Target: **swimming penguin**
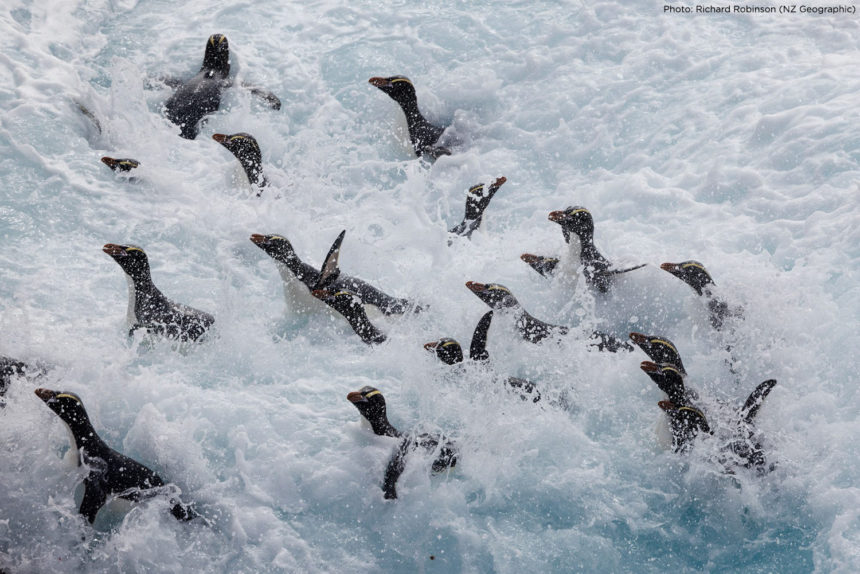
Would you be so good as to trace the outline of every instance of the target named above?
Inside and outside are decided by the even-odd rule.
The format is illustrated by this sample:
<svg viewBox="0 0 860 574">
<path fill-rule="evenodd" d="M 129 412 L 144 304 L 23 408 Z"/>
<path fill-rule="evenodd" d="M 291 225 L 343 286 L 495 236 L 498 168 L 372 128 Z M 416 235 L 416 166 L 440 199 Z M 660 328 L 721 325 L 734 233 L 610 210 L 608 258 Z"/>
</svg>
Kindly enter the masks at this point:
<svg viewBox="0 0 860 574">
<path fill-rule="evenodd" d="M 482 221 L 482 217 L 492 198 L 501 186 L 507 181 L 505 177 L 500 177 L 489 186 L 485 192 L 483 183 L 476 184 L 467 191 L 465 212 L 463 221 L 456 226 L 450 229 L 449 233 L 469 238 L 474 231 L 478 229 Z"/>
<path fill-rule="evenodd" d="M 436 126 L 427 121 L 419 111 L 415 89 L 411 81 L 404 76 L 393 76 L 388 78 L 376 77 L 370 78 L 368 82 L 383 91 L 399 104 L 405 114 L 410 140 L 416 155 L 421 156 L 427 156 L 434 159 L 442 155 L 451 155 L 451 151 L 447 148 L 436 145 L 445 128 Z"/>
<path fill-rule="evenodd" d="M 693 439 L 701 432 L 712 434 L 711 429 L 703 412 L 689 401 L 688 395 L 685 389 L 682 375 L 674 366 L 666 364 L 662 365 L 647 361 L 641 363 L 640 368 L 669 396 L 669 400 L 658 401 L 658 405 L 667 415 L 671 428 L 673 449 L 677 452 L 687 452 L 692 445 Z"/>
<path fill-rule="evenodd" d="M 387 336 L 370 322 L 361 299 L 358 295 L 353 292 L 344 290 L 337 291 L 324 289 L 317 289 L 312 291 L 313 296 L 319 299 L 342 315 L 347 320 L 354 331 L 365 343 L 370 345 L 384 343 Z"/>
<path fill-rule="evenodd" d="M 480 299 L 493 309 L 506 311 L 515 314 L 517 327 L 524 340 L 533 343 L 538 343 L 552 334 L 566 335 L 570 329 L 563 326 L 548 324 L 533 317 L 525 310 L 507 287 L 495 283 L 486 284 L 468 281 L 465 286 Z"/>
<path fill-rule="evenodd" d="M 676 346 L 667 338 L 658 336 L 651 336 L 635 332 L 629 334 L 630 339 L 646 353 L 651 360 L 657 363 L 670 365 L 676 369 L 682 377 L 686 377 L 687 374 Z"/>
<path fill-rule="evenodd" d="M 184 341 L 195 341 L 202 336 L 214 322 L 214 317 L 208 313 L 183 305 L 175 303 L 164 296 L 152 282 L 147 255 L 142 248 L 132 245 L 105 244 L 102 250 L 114 259 L 125 272 L 129 287 L 128 321 L 130 326 L 129 336 L 133 335 L 134 331 L 141 328 L 149 332 Z"/>
<path fill-rule="evenodd" d="M 491 310 L 484 314 L 476 326 L 471 342 L 469 357 L 471 361 L 489 361 L 489 354 L 486 348 L 488 332 L 494 312 Z M 434 353 L 437 358 L 447 365 L 463 364 L 464 358 L 461 346 L 456 340 L 449 338 L 442 338 L 437 341 L 424 344 L 425 350 Z M 531 400 L 536 403 L 541 400 L 541 394 L 533 382 L 517 377 L 508 377 L 503 380 L 503 384 L 510 390 L 518 393 L 521 400 Z"/>
<path fill-rule="evenodd" d="M 94 522 L 98 512 L 110 495 L 127 500 L 137 501 L 170 491 L 161 477 L 144 465 L 112 449 L 98 436 L 78 395 L 68 392 L 61 392 L 40 388 L 34 392 L 67 426 L 72 437 L 74 450 L 78 452 L 77 463 L 87 467 L 88 473 L 84 481 L 84 495 L 79 511 L 90 523 Z M 170 513 L 179 520 L 187 521 L 199 516 L 191 507 L 171 497 L 172 508 Z"/>
<path fill-rule="evenodd" d="M 263 172 L 261 151 L 257 140 L 249 134 L 245 133 L 238 133 L 230 135 L 217 133 L 211 137 L 222 145 L 238 159 L 244 170 L 250 184 L 255 185 L 260 189 L 256 196 L 260 196 L 262 192 L 262 188 L 268 185 L 268 181 Z"/>
<path fill-rule="evenodd" d="M 566 335 L 569 331 L 568 327 L 549 324 L 539 320 L 530 315 L 521 305 L 507 287 L 497 284 L 483 284 L 470 281 L 465 284 L 472 292 L 493 309 L 511 312 L 516 316 L 517 327 L 524 340 L 536 343 L 553 334 Z M 602 351 L 615 352 L 619 350 L 633 350 L 629 344 L 611 335 L 594 331 L 589 337 L 589 345 L 597 348 Z"/>
<path fill-rule="evenodd" d="M 411 452 L 420 448 L 426 452 L 438 454 L 432 464 L 432 472 L 439 473 L 456 466 L 458 455 L 456 445 L 441 434 L 432 435 L 425 433 L 418 434 L 412 433 L 404 434 L 399 431 L 388 421 L 386 403 L 381 391 L 371 386 L 365 386 L 359 390 L 348 394 L 347 399 L 357 408 L 359 412 L 369 423 L 374 433 L 379 436 L 393 437 L 402 439 L 397 449 L 387 465 L 383 481 L 384 499 L 397 499 L 396 483 L 405 468 L 406 456 Z"/>
<path fill-rule="evenodd" d="M 711 324 L 717 330 L 721 330 L 726 319 L 730 317 L 743 317 L 743 310 L 739 308 L 731 309 L 728 304 L 713 293 L 715 284 L 709 273 L 701 263 L 691 260 L 678 263 L 664 263 L 659 267 L 680 279 L 691 287 L 701 297 L 706 301 Z"/>
<path fill-rule="evenodd" d="M 141 163 L 136 160 L 129 158 L 120 159 L 104 156 L 100 160 L 114 172 L 128 172 L 138 167 Z"/>
<path fill-rule="evenodd" d="M 628 272 L 646 266 L 644 264 L 622 269 L 614 268 L 610 263 L 597 249 L 593 242 L 594 224 L 592 215 L 585 207 L 573 206 L 564 210 L 550 212 L 548 219 L 560 224 L 565 241 L 569 248 L 569 253 L 563 258 L 549 258 L 526 253 L 520 258 L 543 276 L 552 276 L 558 271 L 569 274 L 581 268 L 587 284 L 605 294 L 610 288 L 615 277 L 619 274 Z"/>
<path fill-rule="evenodd" d="M 199 132 L 199 122 L 207 115 L 216 111 L 220 108 L 222 90 L 232 85 L 232 81 L 229 77 L 230 69 L 229 56 L 229 43 L 223 34 L 213 34 L 207 41 L 202 67 L 196 75 L 186 82 L 167 81 L 168 84 L 178 85 L 176 92 L 167 101 L 164 106 L 166 118 L 181 128 L 180 136 L 187 139 L 195 139 Z M 259 88 L 246 86 L 275 110 L 280 109 L 280 102 L 276 96 Z"/>
<path fill-rule="evenodd" d="M 325 288 L 331 291 L 350 291 L 359 297 L 363 304 L 376 306 L 384 315 L 404 314 L 408 311 L 419 312 L 423 308 L 407 299 L 393 297 L 374 287 L 361 279 L 340 273 L 336 259 L 345 230 L 338 237 L 329 252 L 329 256 L 323 265 L 323 269 L 329 268 L 329 272 L 323 283 L 319 283 L 322 273 L 299 258 L 289 240 L 280 235 L 269 235 L 253 234 L 249 239 L 276 261 L 284 281 L 288 299 L 304 307 L 303 311 L 314 305 L 305 300 L 310 290 Z"/>
</svg>

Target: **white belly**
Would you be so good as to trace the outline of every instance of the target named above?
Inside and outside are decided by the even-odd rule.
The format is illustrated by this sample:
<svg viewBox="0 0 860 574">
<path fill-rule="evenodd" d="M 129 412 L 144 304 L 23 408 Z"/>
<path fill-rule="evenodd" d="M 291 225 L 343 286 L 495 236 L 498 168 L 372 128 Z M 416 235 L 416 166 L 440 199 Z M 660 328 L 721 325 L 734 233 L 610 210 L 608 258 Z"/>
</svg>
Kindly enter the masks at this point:
<svg viewBox="0 0 860 574">
<path fill-rule="evenodd" d="M 126 277 L 128 284 L 128 299 L 127 320 L 130 327 L 138 323 L 138 321 L 135 313 L 136 291 L 133 280 L 127 274 Z"/>
<path fill-rule="evenodd" d="M 279 263 L 278 268 L 284 284 L 284 293 L 289 311 L 298 314 L 307 314 L 321 312 L 328 308 L 326 304 L 313 296 L 308 288 L 284 265 Z"/>
</svg>

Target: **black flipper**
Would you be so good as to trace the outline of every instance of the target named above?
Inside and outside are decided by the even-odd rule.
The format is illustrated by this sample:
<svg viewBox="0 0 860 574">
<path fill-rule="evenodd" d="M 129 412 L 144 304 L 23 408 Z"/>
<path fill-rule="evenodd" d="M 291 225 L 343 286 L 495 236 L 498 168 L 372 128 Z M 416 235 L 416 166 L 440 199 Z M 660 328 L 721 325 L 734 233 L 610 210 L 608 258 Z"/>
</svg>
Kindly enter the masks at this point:
<svg viewBox="0 0 860 574">
<path fill-rule="evenodd" d="M 596 276 L 601 275 L 607 275 L 607 276 L 620 274 L 639 269 L 646 266 L 648 263 L 643 263 L 632 267 L 621 269 L 608 269 L 597 271 L 593 274 Z"/>
<path fill-rule="evenodd" d="M 388 464 L 385 472 L 383 484 L 384 499 L 397 499 L 396 483 L 405 468 L 405 458 L 412 446 L 413 440 L 410 436 L 403 439 Z"/>
<path fill-rule="evenodd" d="M 488 332 L 494 312 L 490 310 L 482 317 L 475 328 L 471 342 L 469 355 L 470 359 L 475 360 L 484 361 L 489 359 L 489 354 L 486 347 Z"/>
<path fill-rule="evenodd" d="M 750 394 L 740 412 L 741 419 L 746 423 L 751 424 L 764 400 L 777 383 L 776 379 L 770 379 L 758 385 L 754 391 Z"/>
<path fill-rule="evenodd" d="M 83 499 L 79 510 L 80 514 L 84 515 L 91 524 L 94 522 L 99 510 L 104 504 L 108 495 L 101 486 L 97 478 L 88 478 L 83 481 L 85 489 Z"/>
<path fill-rule="evenodd" d="M 346 230 L 343 230 L 338 236 L 332 245 L 322 265 L 319 276 L 315 285 L 311 290 L 323 289 L 330 285 L 336 280 L 340 273 L 338 263 L 340 248 L 344 238 Z"/>
</svg>

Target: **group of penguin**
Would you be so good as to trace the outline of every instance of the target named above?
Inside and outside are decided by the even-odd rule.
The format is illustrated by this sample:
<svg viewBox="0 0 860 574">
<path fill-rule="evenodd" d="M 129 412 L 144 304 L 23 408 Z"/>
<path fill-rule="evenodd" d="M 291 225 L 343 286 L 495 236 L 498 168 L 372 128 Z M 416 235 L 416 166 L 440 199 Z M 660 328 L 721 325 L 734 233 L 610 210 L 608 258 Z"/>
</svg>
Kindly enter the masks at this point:
<svg viewBox="0 0 860 574">
<path fill-rule="evenodd" d="M 387 335 L 369 320 L 365 306 L 374 306 L 385 316 L 426 312 L 426 306 L 388 294 L 361 279 L 341 273 L 338 259 L 345 231 L 336 238 L 319 270 L 301 260 L 286 236 L 253 234 L 249 240 L 275 260 L 283 280 L 288 303 L 301 313 L 323 303 L 343 316 L 363 342 L 373 346 L 384 342 Z M 110 448 L 97 434 L 78 394 L 39 388 L 34 392 L 69 428 L 78 463 L 88 469 L 80 512 L 91 524 L 109 496 L 135 501 L 163 494 L 169 499 L 171 514 L 182 521 L 200 517 L 191 504 L 180 502 L 175 489 L 150 469 Z M 630 343 L 603 332 L 592 332 L 586 343 L 606 352 L 632 351 L 636 345 L 649 357 L 640 367 L 668 397 L 659 402 L 671 430 L 672 448 L 677 452 L 689 451 L 699 434 L 714 434 L 696 391 L 684 385 L 687 374 L 675 345 L 664 337 L 630 333 Z M 123 269 L 129 284 L 128 320 L 130 337 L 138 331 L 187 343 L 203 339 L 215 320 L 211 314 L 171 301 L 154 285 L 146 252 L 139 246 L 108 243 L 102 249 Z M 589 209 L 576 206 L 550 213 L 547 219 L 560 225 L 568 251 L 558 258 L 525 253 L 520 258 L 544 277 L 582 278 L 597 296 L 610 291 L 617 276 L 645 266 L 615 268 L 594 246 L 594 221 Z M 222 90 L 231 86 L 228 41 L 222 34 L 213 34 L 207 41 L 202 68 L 188 81 L 161 79 L 176 90 L 163 107 L 165 116 L 179 127 L 182 138 L 194 139 L 205 116 L 219 109 Z M 433 456 L 432 471 L 441 472 L 457 465 L 458 449 L 445 435 L 398 431 L 388 420 L 385 398 L 379 389 L 367 386 L 346 396 L 377 435 L 401 439 L 386 468 L 381 487 L 386 500 L 397 498 L 396 484 L 411 451 L 422 450 Z M 507 286 L 469 281 L 465 286 L 491 308 L 476 324 L 467 359 L 483 364 L 488 363 L 487 336 L 495 313 L 509 318 L 524 341 L 537 344 L 549 338 L 568 335 L 569 328 L 540 321 L 525 310 Z M 440 144 L 444 130 L 426 120 L 419 110 L 414 85 L 405 76 L 373 77 L 368 82 L 390 96 L 404 111 L 412 148 L 417 156 L 432 159 L 451 154 L 451 148 Z M 736 428 L 730 429 L 731 441 L 723 450 L 733 453 L 737 464 L 764 472 L 770 470 L 752 424 L 761 404 L 777 382 L 771 379 L 758 385 L 737 413 Z M 687 283 L 705 303 L 713 328 L 723 329 L 730 318 L 742 318 L 742 311 L 731 307 L 714 293 L 714 281 L 703 265 L 695 261 L 661 264 L 661 268 Z M 258 194 L 267 187 L 259 145 L 250 134 L 216 134 L 212 137 L 235 155 Z M 449 230 L 452 236 L 469 237 L 480 225 L 486 208 L 507 179 L 500 177 L 487 187 L 480 183 L 467 190 L 464 220 Z M 39 379 L 48 369 L 0 356 L 0 402 L 12 379 Z M 443 338 L 423 346 L 445 364 L 453 365 L 465 362 L 462 346 L 455 339 Z M 541 392 L 533 382 L 512 376 L 500 380 L 514 397 L 535 403 L 541 401 Z M 141 165 L 137 160 L 105 157 L 101 160 L 114 171 L 128 172 Z M 244 85 L 274 109 L 281 107 L 278 97 L 260 88 Z"/>
</svg>

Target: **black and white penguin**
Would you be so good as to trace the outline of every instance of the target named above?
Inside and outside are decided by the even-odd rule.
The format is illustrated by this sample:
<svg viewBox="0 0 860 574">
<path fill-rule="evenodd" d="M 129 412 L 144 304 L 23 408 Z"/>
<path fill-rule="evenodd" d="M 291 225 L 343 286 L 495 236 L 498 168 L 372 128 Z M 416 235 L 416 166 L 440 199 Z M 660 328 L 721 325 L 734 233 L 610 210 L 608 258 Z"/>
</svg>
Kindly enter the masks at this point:
<svg viewBox="0 0 860 574">
<path fill-rule="evenodd" d="M 243 168 L 250 184 L 255 186 L 259 189 L 258 196 L 262 194 L 262 189 L 268 185 L 268 181 L 263 172 L 261 151 L 257 140 L 248 133 L 224 134 L 216 133 L 211 137 L 234 155 Z"/>
<path fill-rule="evenodd" d="M 532 343 L 537 343 L 552 335 L 567 335 L 569 328 L 562 326 L 549 324 L 535 318 L 526 311 L 507 287 L 493 283 L 486 284 L 468 281 L 465 286 L 492 309 L 515 315 L 516 325 L 523 339 Z"/>
<path fill-rule="evenodd" d="M 493 309 L 503 311 L 514 315 L 517 327 L 524 340 L 536 343 L 551 335 L 566 335 L 569 331 L 569 327 L 549 324 L 534 318 L 525 310 L 507 287 L 495 283 L 485 284 L 470 281 L 465 284 L 472 292 Z M 599 332 L 593 332 L 589 337 L 590 345 L 602 351 L 615 352 L 619 350 L 631 351 L 633 347 L 611 335 Z"/>
<path fill-rule="evenodd" d="M 396 483 L 405 468 L 406 458 L 409 453 L 419 449 L 436 455 L 431 468 L 434 473 L 439 473 L 456 466 L 458 457 L 457 447 L 453 443 L 441 434 L 432 435 L 425 433 L 401 433 L 388 421 L 386 403 L 381 391 L 371 386 L 365 386 L 359 390 L 348 394 L 347 398 L 358 410 L 361 415 L 369 423 L 375 435 L 400 438 L 401 442 L 387 465 L 382 488 L 386 499 L 397 499 Z"/>
<path fill-rule="evenodd" d="M 114 259 L 125 272 L 129 287 L 128 319 L 130 326 L 129 337 L 138 329 L 143 329 L 148 332 L 184 341 L 195 341 L 202 336 L 214 322 L 214 317 L 208 313 L 183 305 L 171 302 L 152 282 L 147 255 L 142 248 L 132 245 L 105 244 L 102 250 Z"/>
<path fill-rule="evenodd" d="M 714 294 L 715 284 L 711 276 L 702 264 L 697 261 L 690 260 L 679 263 L 664 263 L 659 267 L 677 277 L 690 286 L 706 303 L 709 313 L 710 322 L 716 330 L 721 330 L 726 320 L 731 317 L 743 318 L 743 312 L 742 308 L 732 308 L 724 301 Z"/>
<path fill-rule="evenodd" d="M 169 494 L 170 490 L 160 476 L 146 466 L 110 448 L 95 431 L 79 396 L 69 392 L 61 392 L 40 388 L 34 392 L 67 426 L 72 438 L 72 448 L 78 453 L 77 464 L 86 466 L 89 472 L 84 480 L 84 495 L 79 511 L 90 523 L 94 522 L 98 512 L 110 496 L 136 502 L 162 493 Z M 191 506 L 171 497 L 171 513 L 179 520 L 187 521 L 199 516 Z"/>
<path fill-rule="evenodd" d="M 463 221 L 449 230 L 449 233 L 469 238 L 474 231 L 478 229 L 482 221 L 483 214 L 495 194 L 503 184 L 507 181 L 505 177 L 499 177 L 485 191 L 483 183 L 476 184 L 467 191 L 465 212 Z"/>
<path fill-rule="evenodd" d="M 686 452 L 692 446 L 692 442 L 699 433 L 715 434 L 715 430 L 711 428 L 703 411 L 695 402 L 697 398 L 696 394 L 686 389 L 681 371 L 671 364 L 658 364 L 646 361 L 641 363 L 640 368 L 668 395 L 669 400 L 658 401 L 658 405 L 666 414 L 671 429 L 673 449 L 677 452 Z M 727 457 L 721 457 L 721 462 L 726 465 L 730 473 L 733 463 L 763 472 L 769 471 L 763 449 L 757 438 L 757 433 L 754 427 L 754 420 L 764 400 L 777 383 L 776 379 L 770 379 L 758 385 L 737 412 L 736 420 L 726 422 L 730 426 L 726 430 L 732 437 L 725 446 L 725 453 L 731 452 L 737 459 L 732 463 Z"/>
<path fill-rule="evenodd" d="M 128 172 L 140 166 L 140 162 L 130 158 L 125 158 L 121 159 L 104 156 L 100 160 L 113 171 L 119 173 Z"/>
<path fill-rule="evenodd" d="M 444 155 L 451 155 L 451 151 L 447 148 L 436 145 L 445 128 L 439 127 L 432 124 L 424 118 L 419 109 L 415 89 L 411 81 L 404 76 L 393 76 L 388 78 L 378 77 L 370 78 L 369 83 L 383 91 L 399 104 L 405 114 L 410 140 L 416 155 L 429 157 L 434 159 Z"/>
<path fill-rule="evenodd" d="M 322 301 L 343 316 L 348 322 L 356 334 L 368 345 L 380 344 L 386 341 L 386 335 L 371 323 L 368 317 L 361 298 L 353 292 L 344 290 L 336 291 L 328 289 L 316 289 L 312 291 L 312 295 Z"/>
<path fill-rule="evenodd" d="M 491 310 L 484 314 L 476 326 L 471 340 L 469 356 L 470 360 L 484 362 L 489 360 L 489 353 L 487 349 L 487 338 L 494 311 Z M 463 352 L 459 342 L 448 337 L 424 344 L 425 350 L 434 353 L 437 358 L 447 365 L 456 365 L 464 362 Z M 521 400 L 530 400 L 536 403 L 541 400 L 541 394 L 533 382 L 517 377 L 507 377 L 502 380 L 507 389 L 517 393 Z"/>
<path fill-rule="evenodd" d="M 324 287 L 330 291 L 350 291 L 359 297 L 363 304 L 376 306 L 384 315 L 394 315 L 403 314 L 409 311 L 419 312 L 423 308 L 407 299 L 393 297 L 387 294 L 358 278 L 340 273 L 336 263 L 332 271 L 322 285 L 320 281 L 322 273 L 299 258 L 289 240 L 280 235 L 269 235 L 253 234 L 249 239 L 278 263 L 278 267 L 285 284 L 285 291 L 288 301 L 295 304 L 300 312 L 304 312 L 317 308 L 316 304 L 307 300 L 310 291 Z M 338 256 L 333 246 L 329 253 L 332 258 Z M 344 230 L 334 244 L 343 240 Z M 324 262 L 323 269 L 327 268 Z"/>
<path fill-rule="evenodd" d="M 561 258 L 544 257 L 526 253 L 520 258 L 543 276 L 550 276 L 558 274 L 574 277 L 581 269 L 588 285 L 602 293 L 606 293 L 610 288 L 615 277 L 620 274 L 644 267 L 644 264 L 622 269 L 616 268 L 599 252 L 594 244 L 594 224 L 592 215 L 585 207 L 573 206 L 564 210 L 554 211 L 549 214 L 548 219 L 559 224 L 569 251 Z"/>
<path fill-rule="evenodd" d="M 177 85 L 176 91 L 166 102 L 164 108 L 166 117 L 172 122 L 180 127 L 182 138 L 195 139 L 199 132 L 199 122 L 207 115 L 220 109 L 222 90 L 231 86 L 229 42 L 223 34 L 213 34 L 207 41 L 202 67 L 194 77 L 185 82 L 166 81 L 170 84 Z M 275 110 L 280 109 L 280 102 L 276 96 L 259 88 L 246 86 Z"/>
</svg>

